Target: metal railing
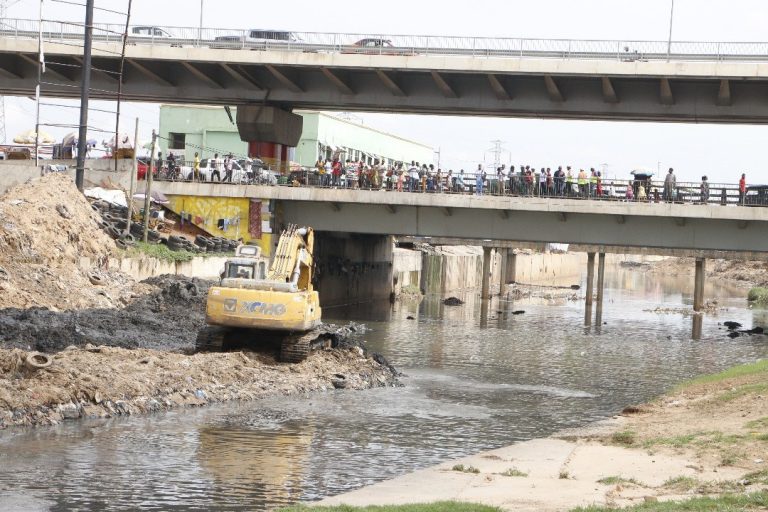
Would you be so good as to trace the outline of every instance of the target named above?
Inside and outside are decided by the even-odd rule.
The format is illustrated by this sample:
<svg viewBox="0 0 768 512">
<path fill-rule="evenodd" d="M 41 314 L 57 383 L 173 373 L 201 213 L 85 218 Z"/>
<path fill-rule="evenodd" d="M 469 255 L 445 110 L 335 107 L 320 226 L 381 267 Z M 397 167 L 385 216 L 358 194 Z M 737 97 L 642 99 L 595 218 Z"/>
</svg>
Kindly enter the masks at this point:
<svg viewBox="0 0 768 512">
<path fill-rule="evenodd" d="M 736 61 L 759 62 L 768 61 L 768 42 L 729 42 L 673 41 L 669 50 L 667 41 L 545 39 L 407 35 L 272 31 L 265 37 L 264 31 L 218 28 L 180 27 L 151 27 L 144 36 L 133 32 L 139 26 L 133 26 L 129 33 L 128 43 L 136 45 L 196 47 L 225 49 L 273 50 L 277 51 L 393 55 L 448 56 L 468 56 L 480 58 L 516 58 L 597 59 L 629 62 L 665 60 L 702 61 Z M 77 23 L 58 21 L 43 21 L 42 32 L 45 41 L 64 43 L 82 39 L 82 30 Z M 38 39 L 38 20 L 4 19 L 0 21 L 0 38 Z M 98 43 L 119 43 L 124 29 L 123 25 L 95 24 L 94 29 L 94 41 Z"/>
<path fill-rule="evenodd" d="M 555 178 L 542 182 L 535 175 L 529 180 L 517 173 L 500 180 L 495 176 L 486 176 L 479 188 L 477 176 L 473 173 L 438 176 L 434 174 L 412 178 L 407 171 L 403 173 L 392 170 L 384 171 L 376 180 L 371 173 L 360 173 L 356 171 L 343 171 L 339 174 L 320 174 L 316 169 L 304 168 L 298 170 L 250 169 L 243 173 L 235 173 L 235 180 L 225 181 L 223 172 L 211 179 L 208 172 L 196 177 L 190 166 L 173 165 L 163 162 L 159 169 L 155 168 L 154 180 L 161 181 L 197 182 L 233 185 L 261 185 L 381 191 L 411 193 L 498 196 L 514 198 L 527 197 L 537 198 L 626 202 L 637 203 L 661 203 L 762 206 L 768 206 L 768 186 L 748 186 L 745 195 L 740 194 L 738 184 L 718 183 L 708 183 L 708 187 L 703 191 L 701 182 L 679 182 L 667 190 L 663 181 L 628 179 L 607 179 L 597 182 L 580 183 L 576 177 L 571 180 Z"/>
</svg>

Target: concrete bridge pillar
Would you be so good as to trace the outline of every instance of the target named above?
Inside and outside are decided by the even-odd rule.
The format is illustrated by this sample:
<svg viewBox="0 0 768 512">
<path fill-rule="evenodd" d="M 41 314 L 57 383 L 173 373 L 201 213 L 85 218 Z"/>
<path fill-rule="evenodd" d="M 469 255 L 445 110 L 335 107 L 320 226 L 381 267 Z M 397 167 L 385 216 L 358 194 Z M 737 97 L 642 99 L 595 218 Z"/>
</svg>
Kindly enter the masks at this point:
<svg viewBox="0 0 768 512">
<path fill-rule="evenodd" d="M 603 300 L 604 290 L 605 257 L 605 253 L 600 252 L 598 256 L 598 267 L 596 313 L 595 324 L 598 326 L 602 325 Z"/>
<path fill-rule="evenodd" d="M 704 305 L 704 290 L 705 278 L 706 262 L 705 258 L 696 258 L 695 267 L 694 299 L 694 304 L 693 309 L 697 312 L 701 311 Z"/>
<path fill-rule="evenodd" d="M 492 249 L 489 247 L 483 247 L 483 257 L 482 280 L 482 284 L 481 299 L 486 300 L 490 299 L 490 277 Z"/>
<path fill-rule="evenodd" d="M 507 260 L 506 277 L 508 283 L 516 283 L 516 255 L 513 249 L 507 249 Z"/>
<path fill-rule="evenodd" d="M 586 294 L 585 301 L 585 318 L 584 322 L 587 326 L 591 325 L 592 317 L 592 309 L 594 289 L 594 276 L 595 252 L 588 252 L 587 273 Z"/>
<path fill-rule="evenodd" d="M 500 287 L 499 291 L 499 295 L 503 296 L 505 291 L 505 287 L 507 283 L 507 274 L 509 249 L 500 249 L 500 260 L 499 283 Z"/>
</svg>

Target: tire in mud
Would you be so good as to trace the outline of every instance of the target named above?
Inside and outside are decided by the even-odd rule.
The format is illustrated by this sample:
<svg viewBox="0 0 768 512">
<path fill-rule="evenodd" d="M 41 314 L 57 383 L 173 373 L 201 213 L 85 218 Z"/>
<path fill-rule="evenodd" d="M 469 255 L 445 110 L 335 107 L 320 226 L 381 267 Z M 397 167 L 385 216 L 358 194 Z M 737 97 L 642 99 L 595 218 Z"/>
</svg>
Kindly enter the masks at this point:
<svg viewBox="0 0 768 512">
<path fill-rule="evenodd" d="M 224 348 L 225 339 L 228 329 L 216 326 L 207 326 L 199 331 L 196 341 L 195 352 L 221 352 Z"/>
<path fill-rule="evenodd" d="M 289 335 L 284 338 L 281 343 L 280 357 L 280 361 L 287 363 L 299 363 L 305 360 L 308 356 L 311 348 L 310 343 L 312 336 L 308 336 L 306 335 Z"/>
</svg>

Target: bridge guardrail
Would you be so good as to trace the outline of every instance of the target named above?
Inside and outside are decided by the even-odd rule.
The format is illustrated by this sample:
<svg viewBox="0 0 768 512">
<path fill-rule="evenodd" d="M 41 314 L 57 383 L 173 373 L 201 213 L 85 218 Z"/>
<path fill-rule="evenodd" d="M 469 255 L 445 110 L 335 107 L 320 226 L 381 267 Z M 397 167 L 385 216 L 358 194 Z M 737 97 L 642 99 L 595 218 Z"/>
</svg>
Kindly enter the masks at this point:
<svg viewBox="0 0 768 512">
<path fill-rule="evenodd" d="M 128 44 L 160 46 L 209 47 L 224 49 L 272 50 L 276 51 L 342 53 L 376 55 L 468 56 L 482 58 L 515 58 L 534 57 L 539 58 L 615 60 L 628 62 L 665 60 L 730 61 L 768 61 L 768 42 L 731 42 L 673 41 L 668 49 L 668 41 L 539 39 L 527 38 L 406 35 L 274 31 L 289 39 L 263 39 L 251 40 L 248 36 L 250 30 L 240 29 L 158 26 L 171 37 L 139 36 L 129 35 Z M 69 42 L 83 38 L 80 23 L 61 21 L 42 21 L 42 35 L 46 42 Z M 0 21 L 0 37 L 38 39 L 39 20 L 6 18 Z M 94 42 L 117 43 L 122 41 L 123 24 L 94 24 Z M 372 46 L 356 46 L 356 42 L 364 40 L 388 42 Z"/>
<path fill-rule="evenodd" d="M 536 176 L 530 181 L 518 174 L 504 178 L 501 186 L 496 176 L 485 176 L 481 195 L 513 197 L 533 197 L 599 201 L 645 202 L 650 203 L 671 202 L 683 204 L 706 204 L 728 206 L 768 206 L 768 185 L 749 185 L 744 196 L 740 194 L 738 184 L 709 183 L 708 194 L 702 193 L 701 182 L 677 182 L 668 195 L 665 191 L 664 182 L 659 180 L 617 179 L 605 179 L 599 182 L 579 183 L 577 176 L 571 181 L 553 179 L 547 182 L 540 182 Z M 325 174 L 321 175 L 314 168 L 280 172 L 266 169 L 270 174 L 250 172 L 241 182 L 209 181 L 184 178 L 191 172 L 187 166 L 183 172 L 170 172 L 165 162 L 158 173 L 155 169 L 154 179 L 160 181 L 200 182 L 230 185 L 264 185 L 359 190 L 379 190 L 383 192 L 422 193 L 440 193 L 460 195 L 478 195 L 476 174 L 466 173 L 449 177 L 445 173 L 439 181 L 435 174 L 411 180 L 405 173 L 401 181 L 398 173 L 388 171 L 374 184 L 371 174 L 360 175 L 356 172 L 344 172 L 337 177 Z"/>
</svg>

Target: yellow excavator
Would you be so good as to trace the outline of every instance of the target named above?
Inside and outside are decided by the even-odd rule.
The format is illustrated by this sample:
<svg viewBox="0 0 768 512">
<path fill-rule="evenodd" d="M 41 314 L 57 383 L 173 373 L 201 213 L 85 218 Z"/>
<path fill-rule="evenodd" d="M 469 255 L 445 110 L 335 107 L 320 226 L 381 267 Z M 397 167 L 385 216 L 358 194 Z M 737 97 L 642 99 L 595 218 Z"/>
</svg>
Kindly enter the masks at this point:
<svg viewBox="0 0 768 512">
<path fill-rule="evenodd" d="M 321 311 L 318 295 L 312 284 L 314 233 L 312 228 L 290 225 L 282 232 L 268 271 L 264 272 L 264 264 L 260 257 L 260 247 L 243 245 L 238 248 L 234 257 L 227 260 L 218 286 L 212 286 L 208 293 L 206 311 L 207 327 L 199 332 L 197 342 L 198 351 L 223 349 L 230 341 L 247 344 L 267 342 L 276 336 L 280 337 L 280 361 L 293 363 L 304 361 L 321 334 Z"/>
</svg>

